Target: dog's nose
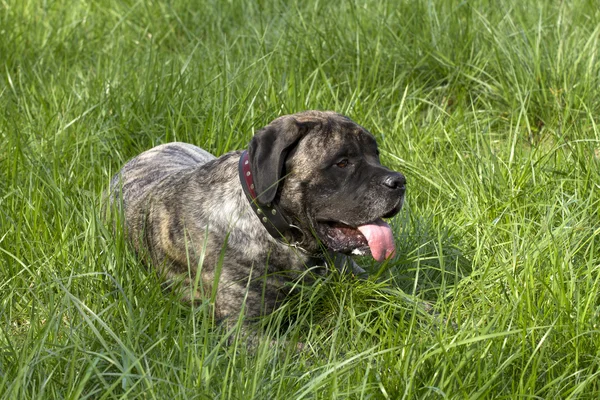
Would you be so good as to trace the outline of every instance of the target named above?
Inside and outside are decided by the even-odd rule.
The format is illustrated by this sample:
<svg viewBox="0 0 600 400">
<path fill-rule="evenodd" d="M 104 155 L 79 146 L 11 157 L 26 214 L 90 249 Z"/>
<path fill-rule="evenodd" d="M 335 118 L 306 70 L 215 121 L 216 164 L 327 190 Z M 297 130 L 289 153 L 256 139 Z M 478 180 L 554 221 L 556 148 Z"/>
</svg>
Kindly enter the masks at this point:
<svg viewBox="0 0 600 400">
<path fill-rule="evenodd" d="M 383 185 L 391 189 L 396 190 L 405 190 L 406 179 L 405 176 L 400 173 L 395 172 L 386 176 L 383 181 Z"/>
</svg>

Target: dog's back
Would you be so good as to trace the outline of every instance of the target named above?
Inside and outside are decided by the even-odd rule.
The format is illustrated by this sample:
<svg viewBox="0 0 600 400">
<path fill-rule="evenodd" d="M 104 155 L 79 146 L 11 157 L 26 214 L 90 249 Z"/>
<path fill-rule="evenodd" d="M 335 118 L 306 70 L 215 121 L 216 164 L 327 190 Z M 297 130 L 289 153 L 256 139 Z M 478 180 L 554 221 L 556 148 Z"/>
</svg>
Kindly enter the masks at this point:
<svg viewBox="0 0 600 400">
<path fill-rule="evenodd" d="M 143 199 L 150 190 L 167 177 L 187 169 L 197 167 L 215 158 L 212 154 L 200 148 L 190 144 L 179 142 L 173 142 L 154 147 L 131 159 L 111 181 L 110 187 L 111 193 L 111 202 L 120 201 L 128 207 Z"/>
</svg>

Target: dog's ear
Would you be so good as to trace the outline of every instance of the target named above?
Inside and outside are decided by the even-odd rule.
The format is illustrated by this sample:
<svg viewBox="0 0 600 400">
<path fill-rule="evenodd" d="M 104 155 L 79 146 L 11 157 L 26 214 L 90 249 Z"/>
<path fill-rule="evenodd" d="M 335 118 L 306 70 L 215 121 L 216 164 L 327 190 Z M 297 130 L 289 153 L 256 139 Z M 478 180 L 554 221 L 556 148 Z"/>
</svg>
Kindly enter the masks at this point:
<svg viewBox="0 0 600 400">
<path fill-rule="evenodd" d="M 248 151 L 255 188 L 259 204 L 267 204 L 273 201 L 276 195 L 279 183 L 283 178 L 284 163 L 289 153 L 297 144 L 317 123 L 313 121 L 301 122 L 290 116 L 277 118 L 272 123 L 256 132 L 249 145 Z"/>
</svg>

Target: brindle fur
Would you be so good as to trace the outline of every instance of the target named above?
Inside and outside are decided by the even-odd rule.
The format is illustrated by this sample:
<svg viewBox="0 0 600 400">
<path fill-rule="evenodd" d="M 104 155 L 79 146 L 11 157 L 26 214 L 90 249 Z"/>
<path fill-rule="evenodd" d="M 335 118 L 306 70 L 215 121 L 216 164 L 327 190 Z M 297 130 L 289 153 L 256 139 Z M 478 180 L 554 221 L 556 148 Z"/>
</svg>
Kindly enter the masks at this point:
<svg viewBox="0 0 600 400">
<path fill-rule="evenodd" d="M 215 292 L 215 313 L 218 318 L 238 317 L 244 303 L 247 318 L 270 313 L 289 293 L 293 281 L 308 275 L 308 270 L 323 274 L 325 264 L 322 256 L 318 256 L 320 248 L 312 227 L 316 214 L 321 213 L 364 224 L 384 214 L 391 203 L 378 197 L 376 188 L 369 192 L 362 203 L 343 207 L 333 193 L 327 193 L 321 170 L 322 158 L 335 153 L 343 145 L 361 153 L 366 146 L 375 146 L 372 135 L 346 117 L 332 112 L 310 111 L 278 118 L 261 131 L 264 142 L 270 133 L 281 136 L 294 134 L 299 138 L 285 158 L 285 176 L 278 185 L 275 200 L 304 234 L 291 240 L 303 240 L 304 251 L 272 238 L 252 210 L 239 182 L 238 165 L 241 151 L 230 152 L 218 158 L 195 146 L 184 143 L 169 143 L 152 148 L 129 161 L 111 182 L 111 203 L 123 212 L 128 240 L 141 255 L 170 281 L 182 281 L 184 300 L 207 299 Z M 365 272 L 351 261 L 355 273 Z M 333 196 L 335 202 L 328 204 L 324 196 Z"/>
</svg>

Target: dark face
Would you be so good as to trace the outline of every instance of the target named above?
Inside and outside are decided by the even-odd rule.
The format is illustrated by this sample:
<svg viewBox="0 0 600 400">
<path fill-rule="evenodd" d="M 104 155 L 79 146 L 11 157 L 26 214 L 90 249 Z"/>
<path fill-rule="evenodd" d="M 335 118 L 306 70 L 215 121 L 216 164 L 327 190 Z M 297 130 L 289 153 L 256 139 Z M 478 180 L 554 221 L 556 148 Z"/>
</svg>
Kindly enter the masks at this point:
<svg viewBox="0 0 600 400">
<path fill-rule="evenodd" d="M 283 176 L 277 195 L 280 206 L 300 229 L 306 233 L 302 247 L 311 252 L 317 251 L 322 244 L 331 251 L 359 254 L 371 253 L 378 260 L 387 258 L 393 251 L 393 240 L 389 227 L 380 219 L 391 217 L 398 213 L 402 206 L 405 190 L 405 176 L 381 165 L 376 141 L 369 132 L 346 117 L 331 112 L 308 112 L 282 118 L 293 118 L 300 125 L 305 124 L 306 131 L 289 151 L 285 158 Z"/>
</svg>

